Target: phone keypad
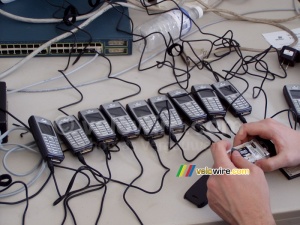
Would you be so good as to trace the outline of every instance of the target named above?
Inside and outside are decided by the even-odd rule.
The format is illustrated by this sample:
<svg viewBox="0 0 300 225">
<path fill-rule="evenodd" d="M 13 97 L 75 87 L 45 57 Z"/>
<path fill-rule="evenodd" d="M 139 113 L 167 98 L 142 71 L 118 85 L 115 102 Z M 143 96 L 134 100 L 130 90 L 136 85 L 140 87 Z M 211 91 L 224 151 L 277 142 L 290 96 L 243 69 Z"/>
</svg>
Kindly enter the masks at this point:
<svg viewBox="0 0 300 225">
<path fill-rule="evenodd" d="M 112 129 L 110 127 L 106 121 L 97 121 L 99 122 L 92 123 L 90 124 L 92 129 L 98 137 L 99 136 L 103 136 L 112 135 L 113 133 Z"/>
<path fill-rule="evenodd" d="M 164 123 L 168 128 L 169 124 L 170 123 L 171 128 L 173 126 L 182 125 L 182 121 L 175 110 L 174 109 L 170 109 L 168 113 L 168 110 L 164 110 L 161 114 L 161 117 Z M 169 119 L 169 113 L 171 118 L 169 122 Z"/>
<path fill-rule="evenodd" d="M 299 112 L 300 114 L 300 99 L 293 99 L 293 102 L 295 106 L 295 108 L 298 114 Z"/>
<path fill-rule="evenodd" d="M 47 149 L 49 149 L 47 150 L 53 154 L 57 155 L 61 155 L 63 154 L 59 143 L 57 138 L 52 136 L 44 135 L 43 134 L 43 139 Z"/>
<path fill-rule="evenodd" d="M 183 104 L 181 104 L 181 105 L 183 109 L 188 115 L 190 117 L 195 117 L 200 116 L 204 114 L 203 110 L 199 107 L 197 103 L 193 101 Z"/>
<path fill-rule="evenodd" d="M 150 132 L 151 128 L 153 133 L 163 130 L 162 129 L 159 123 L 157 122 L 155 123 L 156 120 L 156 117 L 153 115 L 149 115 L 151 116 L 146 116 L 139 118 L 138 119 L 141 126 L 146 134 L 147 134 Z M 155 126 L 154 127 L 154 122 L 155 124 Z M 153 127 L 153 130 L 152 128 Z"/>
<path fill-rule="evenodd" d="M 224 109 L 218 98 L 203 98 L 203 102 L 205 105 L 208 111 L 221 111 L 219 110 L 223 111 Z"/>
<path fill-rule="evenodd" d="M 121 132 L 129 132 L 137 130 L 137 128 L 135 124 L 133 122 L 129 117 L 130 116 L 126 116 L 122 117 L 118 117 L 114 118 L 113 119 L 117 126 L 119 128 Z"/>
<path fill-rule="evenodd" d="M 237 99 L 237 96 L 227 96 L 226 98 L 229 102 L 233 102 L 234 100 L 234 103 L 232 104 L 234 108 L 239 109 L 243 109 L 249 106 L 249 105 L 243 97 L 238 97 Z"/>
<path fill-rule="evenodd" d="M 66 137 L 72 146 L 76 148 L 77 147 L 85 146 L 85 145 L 90 143 L 90 141 L 87 137 L 85 133 L 81 130 L 77 130 L 79 131 L 76 131 L 66 134 Z"/>
</svg>

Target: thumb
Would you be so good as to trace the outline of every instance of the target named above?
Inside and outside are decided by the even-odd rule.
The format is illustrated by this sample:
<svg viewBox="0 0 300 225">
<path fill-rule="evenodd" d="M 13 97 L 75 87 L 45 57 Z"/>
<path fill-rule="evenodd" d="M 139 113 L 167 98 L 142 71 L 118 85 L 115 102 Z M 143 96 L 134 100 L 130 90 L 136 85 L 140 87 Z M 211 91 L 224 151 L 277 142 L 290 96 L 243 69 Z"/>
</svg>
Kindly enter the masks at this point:
<svg viewBox="0 0 300 225">
<path fill-rule="evenodd" d="M 284 163 L 285 161 L 283 155 L 278 155 L 265 159 L 258 160 L 255 164 L 260 167 L 263 171 L 268 172 L 273 171 L 282 167 L 284 167 L 283 161 Z"/>
<path fill-rule="evenodd" d="M 249 161 L 242 157 L 240 153 L 237 151 L 233 151 L 231 155 L 231 160 L 236 167 L 239 168 L 250 168 L 254 165 L 253 164 L 249 162 Z"/>
</svg>

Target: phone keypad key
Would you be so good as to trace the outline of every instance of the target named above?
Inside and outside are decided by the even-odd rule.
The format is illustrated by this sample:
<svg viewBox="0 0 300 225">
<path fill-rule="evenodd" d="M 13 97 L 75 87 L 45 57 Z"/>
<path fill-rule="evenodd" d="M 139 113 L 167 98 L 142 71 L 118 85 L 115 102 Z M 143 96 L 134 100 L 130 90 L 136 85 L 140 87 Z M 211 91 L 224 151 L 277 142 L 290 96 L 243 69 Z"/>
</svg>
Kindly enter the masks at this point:
<svg viewBox="0 0 300 225">
<path fill-rule="evenodd" d="M 223 111 L 224 109 L 222 105 L 218 99 L 216 98 L 204 98 L 203 101 L 207 109 L 207 110 L 212 111 L 218 111 L 222 110 Z"/>
<path fill-rule="evenodd" d="M 148 134 L 149 131 L 150 133 L 151 128 L 152 130 L 152 132 L 156 132 L 162 130 L 162 129 L 159 123 L 158 122 L 155 123 L 156 120 L 156 117 L 153 115 L 150 116 L 146 116 L 139 118 L 138 119 L 141 126 L 146 134 Z M 154 127 L 154 122 L 155 124 L 155 126 Z M 153 127 L 153 130 L 152 128 Z"/>
<path fill-rule="evenodd" d="M 106 121 L 97 121 L 99 122 L 91 123 L 91 127 L 97 136 L 104 136 L 113 134 L 113 133 L 112 129 L 111 129 Z"/>
<path fill-rule="evenodd" d="M 165 125 L 168 127 L 170 123 L 171 128 L 173 126 L 181 125 L 182 124 L 182 120 L 181 120 L 176 111 L 171 109 L 170 111 L 169 109 L 169 112 L 166 110 L 165 110 L 161 113 L 161 117 Z M 170 115 L 171 119 L 169 119 L 169 113 Z"/>
<path fill-rule="evenodd" d="M 71 144 L 72 146 L 76 147 L 80 147 L 90 143 L 89 139 L 87 137 L 83 131 L 81 130 L 79 131 L 75 131 L 67 134 L 66 137 Z"/>
<path fill-rule="evenodd" d="M 53 154 L 58 155 L 62 155 L 62 153 L 60 145 L 57 138 L 51 136 L 45 135 L 43 135 L 43 138 L 46 145 L 46 147 L 49 151 L 50 152 Z"/>
<path fill-rule="evenodd" d="M 293 102 L 296 109 L 297 113 L 300 113 L 300 99 L 293 99 Z"/>
<path fill-rule="evenodd" d="M 137 130 L 137 128 L 135 124 L 133 122 L 128 116 L 123 116 L 125 117 L 120 117 L 114 118 L 114 122 L 115 122 L 117 126 L 120 131 L 125 132 L 130 132 L 136 130 Z"/>
<path fill-rule="evenodd" d="M 229 102 L 233 102 L 233 104 L 232 104 L 234 108 L 238 109 L 242 109 L 249 106 L 249 105 L 245 100 L 244 98 L 240 97 L 239 97 L 236 99 L 237 96 L 231 97 L 232 96 L 227 96 L 229 97 L 226 97 Z"/>
<path fill-rule="evenodd" d="M 191 102 L 186 103 L 181 105 L 185 112 L 191 117 L 195 117 L 200 116 L 204 114 L 203 110 L 198 106 L 196 102 L 191 101 Z"/>
</svg>

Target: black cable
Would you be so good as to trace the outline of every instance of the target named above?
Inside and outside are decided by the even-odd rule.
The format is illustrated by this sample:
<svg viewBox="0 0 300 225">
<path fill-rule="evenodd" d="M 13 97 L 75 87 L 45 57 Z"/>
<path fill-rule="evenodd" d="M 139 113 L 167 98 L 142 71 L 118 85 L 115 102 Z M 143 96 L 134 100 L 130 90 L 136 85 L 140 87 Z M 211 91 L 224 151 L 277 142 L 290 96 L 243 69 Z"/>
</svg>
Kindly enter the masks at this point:
<svg viewBox="0 0 300 225">
<path fill-rule="evenodd" d="M 232 134 L 236 135 L 236 133 L 234 132 L 225 118 L 224 116 L 223 120 L 225 123 L 227 127 L 228 127 Z"/>
<path fill-rule="evenodd" d="M 46 181 L 45 182 L 38 191 L 34 194 L 28 197 L 28 201 L 29 200 L 35 197 L 39 194 L 41 193 L 41 192 L 47 184 L 49 181 L 51 177 L 51 175 L 50 173 Z M 4 204 L 9 205 L 14 205 L 19 204 L 23 202 L 27 201 L 27 198 L 13 202 L 7 202 Z M 0 203 L 1 205 L 1 201 Z"/>
<path fill-rule="evenodd" d="M 61 200 L 65 200 L 63 201 L 64 207 L 64 216 L 62 222 L 62 224 L 64 224 L 66 220 L 67 216 L 67 209 L 68 209 L 71 215 L 74 222 L 74 224 L 76 224 L 76 220 L 74 215 L 71 209 L 68 204 L 68 201 L 73 198 L 77 196 L 82 195 L 89 192 L 98 190 L 104 187 L 106 188 L 106 182 L 104 182 L 100 181 L 97 177 L 98 176 L 103 178 L 103 176 L 90 167 L 88 166 L 82 166 L 75 170 L 75 173 L 72 177 L 66 190 L 64 195 L 56 200 L 53 204 L 54 205 L 58 204 Z M 88 177 L 88 183 L 82 188 L 72 191 L 72 188 L 78 173 L 82 173 Z M 98 182 L 100 184 L 96 185 L 90 185 L 90 178 L 82 171 L 86 171 L 85 170 L 89 171 Z M 101 203 L 100 210 L 101 210 L 100 214 L 101 214 L 105 195 L 104 194 L 102 202 Z M 98 187 L 96 189 L 90 190 L 89 189 L 94 187 Z M 59 166 L 58 167 L 64 168 L 66 167 Z M 70 169 L 73 170 L 75 169 Z M 97 219 L 98 221 L 98 216 Z"/>
<path fill-rule="evenodd" d="M 29 131 L 31 130 L 28 125 L 27 125 L 11 113 L 5 109 L 2 109 L 0 106 L 0 111 L 7 114 L 17 121 L 21 124 Z"/>
<path fill-rule="evenodd" d="M 183 134 L 179 140 L 178 141 L 175 135 L 171 133 L 171 138 L 175 144 L 171 147 L 173 148 L 174 146 L 178 146 L 181 152 L 183 159 L 188 162 L 191 162 L 198 158 L 200 155 L 210 148 L 210 147 L 214 141 L 207 135 L 203 132 L 202 133 L 202 129 L 198 129 L 200 130 L 198 132 L 207 138 L 210 142 L 210 144 L 206 147 L 198 152 L 194 157 L 190 159 L 186 158 L 185 154 L 183 149 L 179 143 L 184 136 L 188 129 L 189 129 L 193 126 L 189 126 Z M 197 125 L 198 124 L 194 125 L 197 126 Z"/>
<path fill-rule="evenodd" d="M 228 134 L 223 132 L 219 129 L 216 119 L 217 118 L 212 118 L 211 121 L 214 126 L 220 134 L 221 134 L 227 138 L 231 138 L 232 137 Z"/>
<path fill-rule="evenodd" d="M 11 184 L 12 182 L 12 177 L 8 174 L 0 174 L 0 187 L 5 187 Z"/>
<path fill-rule="evenodd" d="M 87 179 L 87 183 L 83 188 L 77 189 L 80 190 L 85 190 L 83 189 L 89 186 L 91 181 L 90 182 L 90 177 L 85 173 L 82 171 L 86 168 L 84 166 L 77 169 L 75 169 L 67 167 L 60 165 L 54 164 L 54 166 L 60 168 L 75 171 L 74 175 L 73 175 L 65 192 L 66 193 L 60 196 L 62 197 L 60 197 L 53 202 L 54 207 L 56 205 L 63 200 L 66 196 L 67 195 L 71 193 L 72 194 L 73 192 L 71 190 L 73 184 L 78 173 L 83 174 Z"/>
<path fill-rule="evenodd" d="M 288 112 L 288 117 L 290 125 L 291 128 L 296 130 L 298 117 L 296 112 L 291 109 L 286 109 L 282 110 L 276 113 L 269 118 L 273 118 L 280 114 L 284 112 Z M 295 124 L 294 125 L 294 129 L 291 123 L 291 120 L 289 114 L 292 113 L 294 117 Z"/>
<path fill-rule="evenodd" d="M 50 173 L 53 178 L 55 186 L 57 192 L 59 197 L 61 197 L 61 196 L 58 186 L 56 178 L 54 171 L 54 166 L 51 160 L 49 158 L 47 161 L 48 168 L 50 169 Z"/>
<path fill-rule="evenodd" d="M 24 186 L 25 190 L 25 194 L 26 198 L 25 196 L 26 205 L 23 213 L 22 220 L 22 225 L 25 225 L 25 221 L 26 215 L 28 208 L 29 204 L 28 189 L 27 185 L 24 182 L 20 181 L 15 181 L 13 182 L 6 187 L 4 189 L 0 190 L 0 193 L 5 191 L 9 189 L 11 187 L 16 184 L 22 184 Z M 0 204 L 7 205 L 12 205 L 12 203 L 10 202 L 0 202 Z"/>
<path fill-rule="evenodd" d="M 76 88 L 77 87 L 72 84 L 72 83 L 64 73 L 62 70 L 58 70 L 65 78 L 72 87 L 73 88 L 79 93 L 80 97 L 81 98 L 77 101 L 73 103 L 68 104 L 57 109 L 61 112 L 67 116 L 70 116 L 61 109 L 63 109 L 79 103 L 83 100 L 83 95 L 80 91 L 80 90 Z"/>
<path fill-rule="evenodd" d="M 198 124 L 196 125 L 200 127 L 196 129 L 195 127 L 192 127 L 193 130 L 197 132 L 203 133 L 205 134 L 204 132 L 211 134 L 215 136 L 220 140 L 222 140 L 222 138 L 217 134 L 219 134 L 218 130 L 217 132 L 209 130 L 205 127 L 204 128 L 203 124 Z"/>
<path fill-rule="evenodd" d="M 142 220 L 140 218 L 137 213 L 129 203 L 126 198 L 126 194 L 128 191 L 131 186 L 132 188 L 133 183 L 141 177 L 144 171 L 143 166 L 141 162 L 137 156 L 135 152 L 131 141 L 126 137 L 124 139 L 125 143 L 131 150 L 140 167 L 140 172 L 129 184 L 126 188 L 124 192 L 123 193 L 123 199 L 126 204 L 135 216 L 137 220 L 138 220 L 140 224 L 143 224 Z"/>
</svg>

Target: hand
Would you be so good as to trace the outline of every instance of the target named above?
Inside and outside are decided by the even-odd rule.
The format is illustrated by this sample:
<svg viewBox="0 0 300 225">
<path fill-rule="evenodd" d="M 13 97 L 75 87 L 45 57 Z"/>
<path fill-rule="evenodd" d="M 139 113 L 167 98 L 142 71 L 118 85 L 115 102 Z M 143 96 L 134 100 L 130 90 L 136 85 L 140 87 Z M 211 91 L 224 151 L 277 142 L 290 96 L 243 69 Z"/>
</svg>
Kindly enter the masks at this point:
<svg viewBox="0 0 300 225">
<path fill-rule="evenodd" d="M 269 192 L 267 183 L 263 171 L 255 165 L 249 162 L 240 155 L 238 151 L 234 151 L 231 155 L 231 160 L 226 151 L 230 148 L 230 144 L 226 141 L 220 141 L 214 144 L 213 143 L 211 150 L 214 161 L 213 168 L 219 168 L 219 167 L 232 169 L 237 168 L 250 168 L 250 175 L 211 175 L 208 180 L 207 185 L 208 189 L 207 193 L 208 203 L 212 210 L 216 212 L 219 216 L 227 222 L 233 225 L 237 224 L 242 225 L 254 224 L 259 225 L 268 225 L 275 224 L 271 211 L 269 201 Z"/>
<path fill-rule="evenodd" d="M 300 144 L 300 133 L 272 119 L 266 119 L 261 121 L 251 123 L 243 124 L 234 139 L 234 146 L 239 145 L 250 140 L 255 136 L 259 136 L 265 139 L 271 140 L 275 146 L 277 154 L 276 156 L 265 159 L 259 160 L 255 164 L 260 167 L 265 171 L 273 171 L 283 167 L 296 166 L 300 164 L 300 152 L 299 148 Z"/>
</svg>

